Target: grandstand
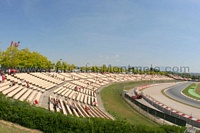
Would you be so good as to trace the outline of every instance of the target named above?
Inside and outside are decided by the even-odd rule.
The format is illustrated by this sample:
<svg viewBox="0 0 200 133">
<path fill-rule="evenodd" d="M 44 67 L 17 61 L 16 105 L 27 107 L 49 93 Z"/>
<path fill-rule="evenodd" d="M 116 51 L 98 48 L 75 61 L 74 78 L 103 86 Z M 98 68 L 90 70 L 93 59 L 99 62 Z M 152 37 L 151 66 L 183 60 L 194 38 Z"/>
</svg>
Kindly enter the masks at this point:
<svg viewBox="0 0 200 133">
<path fill-rule="evenodd" d="M 0 92 L 9 97 L 22 101 L 26 101 L 32 104 L 36 101 L 38 101 L 38 106 L 40 106 L 54 112 L 60 112 L 66 115 L 73 115 L 79 117 L 96 117 L 114 120 L 114 118 L 107 113 L 101 110 L 98 105 L 97 96 L 98 89 L 108 84 L 118 82 L 132 81 L 147 80 L 172 80 L 174 79 L 166 76 L 158 75 L 154 75 L 124 74 L 114 74 L 109 73 L 105 74 L 95 73 L 46 73 L 40 72 L 42 73 L 17 73 L 14 75 L 7 75 L 7 80 L 3 83 L 0 84 Z M 27 86 L 27 81 L 31 85 Z"/>
</svg>

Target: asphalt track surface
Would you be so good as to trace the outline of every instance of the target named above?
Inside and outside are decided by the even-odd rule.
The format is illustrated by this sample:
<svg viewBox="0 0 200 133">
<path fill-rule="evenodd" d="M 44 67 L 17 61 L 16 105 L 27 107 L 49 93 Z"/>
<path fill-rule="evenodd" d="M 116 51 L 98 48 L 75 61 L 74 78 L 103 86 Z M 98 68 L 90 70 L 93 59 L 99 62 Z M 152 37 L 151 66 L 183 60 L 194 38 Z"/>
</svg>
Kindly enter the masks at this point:
<svg viewBox="0 0 200 133">
<path fill-rule="evenodd" d="M 172 98 L 177 100 L 183 103 L 194 106 L 195 107 L 200 108 L 200 102 L 196 100 L 191 99 L 181 94 L 182 91 L 191 84 L 192 84 L 192 82 L 188 82 L 188 83 L 179 84 L 179 85 L 168 88 L 165 92 L 165 94 Z"/>
<path fill-rule="evenodd" d="M 175 111 L 181 112 L 190 116 L 191 115 L 195 118 L 200 119 L 200 109 L 192 107 L 182 103 L 176 101 L 169 98 L 164 95 L 163 95 L 161 91 L 164 89 L 176 87 L 181 86 L 183 86 L 179 88 L 185 89 L 183 88 L 186 86 L 187 88 L 187 83 L 184 87 L 184 84 L 186 83 L 179 83 L 181 84 L 175 83 L 163 83 L 156 86 L 153 86 L 143 90 L 144 93 L 150 96 L 157 101 L 171 108 L 177 110 Z M 172 98 L 176 99 L 175 97 Z M 186 97 L 185 98 L 186 100 Z"/>
</svg>

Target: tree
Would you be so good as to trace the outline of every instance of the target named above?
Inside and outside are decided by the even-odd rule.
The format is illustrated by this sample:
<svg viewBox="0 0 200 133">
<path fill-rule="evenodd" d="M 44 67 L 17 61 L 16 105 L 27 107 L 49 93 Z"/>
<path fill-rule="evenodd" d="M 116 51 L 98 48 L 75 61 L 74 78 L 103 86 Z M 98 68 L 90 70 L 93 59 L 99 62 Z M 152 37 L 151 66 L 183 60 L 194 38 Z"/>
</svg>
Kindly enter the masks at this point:
<svg viewBox="0 0 200 133">
<path fill-rule="evenodd" d="M 91 69 L 92 68 L 87 66 L 86 68 L 86 72 L 89 72 Z"/>
<path fill-rule="evenodd" d="M 113 66 L 115 67 L 112 67 L 112 71 L 115 73 L 119 73 L 119 68 L 117 66 Z"/>
<path fill-rule="evenodd" d="M 68 71 L 72 72 L 76 67 L 74 64 L 71 64 L 70 66 L 69 64 Z"/>
<path fill-rule="evenodd" d="M 62 67 L 64 72 L 66 72 L 68 66 L 67 62 L 62 62 Z"/>
<path fill-rule="evenodd" d="M 100 72 L 100 68 L 97 66 L 92 66 L 91 69 L 92 72 Z"/>
<path fill-rule="evenodd" d="M 19 57 L 17 55 L 19 51 L 17 47 L 8 47 L 6 51 L 4 52 L 2 52 L 1 57 L 1 63 L 3 67 L 7 67 L 14 68 L 18 66 L 19 62 Z"/>
<path fill-rule="evenodd" d="M 44 56 L 37 52 L 32 52 L 27 48 L 20 50 L 16 47 L 8 47 L 6 50 L 6 51 L 0 53 L 0 65 L 1 63 L 4 68 L 16 68 L 23 69 L 23 68 L 31 70 L 36 69 L 46 69 L 50 67 L 51 61 L 48 60 L 47 57 Z"/>
<path fill-rule="evenodd" d="M 62 67 L 61 65 L 61 62 L 62 61 L 58 60 L 55 66 L 56 67 L 56 71 L 57 73 L 59 69 L 60 71 Z"/>
<path fill-rule="evenodd" d="M 109 73 L 113 73 L 113 68 L 110 64 L 110 66 L 108 66 L 107 70 Z"/>
<path fill-rule="evenodd" d="M 101 66 L 101 72 L 104 73 L 102 72 L 107 72 L 107 68 L 105 64 Z"/>
<path fill-rule="evenodd" d="M 120 69 L 119 67 L 119 73 L 121 73 L 125 72 L 125 70 L 122 66 Z"/>
<path fill-rule="evenodd" d="M 86 71 L 86 67 L 82 66 L 81 68 L 81 72 L 85 72 Z"/>
</svg>

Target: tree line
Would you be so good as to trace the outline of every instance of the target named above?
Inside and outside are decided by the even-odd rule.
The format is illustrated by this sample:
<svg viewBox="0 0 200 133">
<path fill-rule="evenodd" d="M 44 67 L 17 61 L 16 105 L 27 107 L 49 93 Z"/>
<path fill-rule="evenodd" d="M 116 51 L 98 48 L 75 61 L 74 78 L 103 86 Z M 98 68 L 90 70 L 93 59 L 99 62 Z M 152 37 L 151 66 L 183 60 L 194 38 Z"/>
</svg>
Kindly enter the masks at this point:
<svg viewBox="0 0 200 133">
<path fill-rule="evenodd" d="M 36 68 L 34 69 L 42 68 L 46 69 L 48 68 L 52 68 L 52 62 L 48 60 L 48 58 L 44 56 L 39 53 L 34 51 L 32 52 L 27 48 L 19 50 L 18 47 L 9 47 L 5 50 L 7 51 L 0 51 L 0 63 L 2 68 L 16 68 L 20 69 L 25 68 Z"/>
<path fill-rule="evenodd" d="M 38 70 L 41 71 L 43 70 L 48 71 L 53 70 L 57 72 L 71 72 L 75 71 L 80 72 L 92 72 L 107 73 L 105 72 L 112 73 L 125 73 L 144 74 L 159 74 L 166 75 L 166 72 L 159 71 L 155 70 L 152 68 L 146 70 L 142 70 L 132 67 L 127 67 L 129 68 L 123 67 L 114 66 L 108 65 L 107 67 L 104 63 L 102 66 L 86 66 L 88 65 L 78 67 L 74 64 L 69 64 L 65 61 L 59 60 L 55 63 L 54 63 L 48 59 L 48 58 L 41 54 L 37 52 L 33 51 L 33 52 L 28 49 L 29 48 L 21 49 L 17 48 L 19 47 L 10 46 L 4 51 L 0 51 L 0 60 L 1 68 L 7 69 L 9 68 L 13 68 L 21 70 L 30 71 L 34 71 Z"/>
</svg>

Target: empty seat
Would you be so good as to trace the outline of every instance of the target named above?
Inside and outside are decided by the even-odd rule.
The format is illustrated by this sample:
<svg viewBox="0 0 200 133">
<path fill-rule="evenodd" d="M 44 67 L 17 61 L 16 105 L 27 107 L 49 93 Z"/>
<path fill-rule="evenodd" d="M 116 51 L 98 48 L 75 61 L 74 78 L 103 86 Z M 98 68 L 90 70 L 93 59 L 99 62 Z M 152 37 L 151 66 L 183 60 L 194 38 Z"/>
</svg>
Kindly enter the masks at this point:
<svg viewBox="0 0 200 133">
<path fill-rule="evenodd" d="M 0 92 L 4 91 L 5 90 L 11 86 L 7 85 L 5 86 L 4 86 L 0 88 Z"/>
<path fill-rule="evenodd" d="M 27 88 L 23 88 L 21 91 L 14 96 L 14 99 L 19 99 L 28 89 Z"/>
<path fill-rule="evenodd" d="M 32 93 L 32 91 L 34 90 L 30 89 L 18 100 L 22 101 L 26 100 L 28 96 Z"/>
<path fill-rule="evenodd" d="M 33 99 L 37 93 L 39 91 L 34 90 L 27 99 L 26 101 L 27 101 L 31 103 L 32 103 Z"/>
<path fill-rule="evenodd" d="M 5 95 L 12 91 L 18 87 L 18 85 L 13 85 L 15 86 L 12 86 L 9 88 L 2 91 L 3 94 Z"/>
<path fill-rule="evenodd" d="M 24 88 L 21 86 L 20 86 L 13 91 L 7 94 L 7 97 L 12 97 Z"/>
<path fill-rule="evenodd" d="M 62 100 L 60 98 L 60 103 L 62 107 L 63 113 L 63 114 L 67 115 L 67 112 Z"/>
</svg>

